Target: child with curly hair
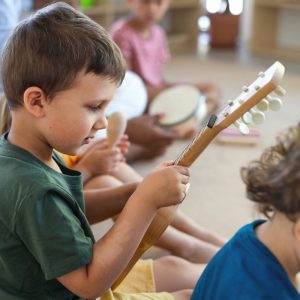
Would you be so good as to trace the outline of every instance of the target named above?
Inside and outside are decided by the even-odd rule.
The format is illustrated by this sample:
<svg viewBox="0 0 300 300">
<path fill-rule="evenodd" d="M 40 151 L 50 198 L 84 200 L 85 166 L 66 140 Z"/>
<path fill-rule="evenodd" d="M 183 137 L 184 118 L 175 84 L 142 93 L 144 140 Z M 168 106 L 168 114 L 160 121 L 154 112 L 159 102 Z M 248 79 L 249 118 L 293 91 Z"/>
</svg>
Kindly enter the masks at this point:
<svg viewBox="0 0 300 300">
<path fill-rule="evenodd" d="M 300 295 L 297 289 L 297 274 L 300 270 L 300 125 L 292 127 L 277 137 L 277 144 L 265 150 L 259 160 L 253 162 L 247 167 L 241 169 L 242 178 L 246 185 L 248 198 L 258 204 L 259 211 L 265 215 L 266 219 L 257 220 L 241 228 L 236 234 L 216 255 L 208 265 L 198 282 L 192 296 L 192 300 L 220 299 L 224 300 L 239 299 L 300 299 Z"/>
</svg>

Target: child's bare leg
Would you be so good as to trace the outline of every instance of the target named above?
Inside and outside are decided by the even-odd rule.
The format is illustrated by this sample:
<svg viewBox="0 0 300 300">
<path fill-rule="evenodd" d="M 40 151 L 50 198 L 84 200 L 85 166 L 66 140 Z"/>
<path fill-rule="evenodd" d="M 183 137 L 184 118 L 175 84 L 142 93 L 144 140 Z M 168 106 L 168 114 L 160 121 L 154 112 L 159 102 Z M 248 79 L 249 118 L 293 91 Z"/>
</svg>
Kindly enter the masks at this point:
<svg viewBox="0 0 300 300">
<path fill-rule="evenodd" d="M 171 225 L 175 228 L 204 242 L 214 245 L 218 247 L 222 247 L 227 241 L 227 239 L 215 233 L 208 230 L 201 226 L 196 222 L 179 210 L 177 210 L 174 220 Z M 125 163 L 121 163 L 119 167 L 115 172 L 111 174 L 113 176 L 124 183 L 142 181 L 142 176 L 135 171 L 131 166 Z"/>
<path fill-rule="evenodd" d="M 193 236 L 198 239 L 216 246 L 218 247 L 222 247 L 227 241 L 227 239 L 215 233 L 208 230 L 201 226 L 196 222 L 189 217 L 185 215 L 182 211 L 178 210 L 177 209 L 176 216 L 171 224 L 173 227 L 181 231 Z"/>
<path fill-rule="evenodd" d="M 181 257 L 191 262 L 198 263 L 207 263 L 216 253 L 219 249 L 219 247 L 209 243 L 200 240 L 192 236 L 178 230 L 173 227 L 169 226 L 160 238 L 155 245 L 159 247 L 167 250 L 173 255 Z"/>
<path fill-rule="evenodd" d="M 84 185 L 84 189 L 92 189 L 111 188 L 121 186 L 123 183 L 119 180 L 113 176 L 109 175 L 102 175 L 94 177 L 90 180 Z"/>
<path fill-rule="evenodd" d="M 125 156 L 127 161 L 131 163 L 136 161 L 143 160 L 150 160 L 157 157 L 161 156 L 166 152 L 167 148 L 167 146 L 161 147 L 160 148 L 148 147 L 141 145 L 133 143 L 129 146 L 128 152 Z"/>
<path fill-rule="evenodd" d="M 134 182 L 138 182 L 143 180 L 142 176 L 135 171 L 131 166 L 125 163 L 120 163 L 116 171 L 112 172 L 111 175 L 117 179 L 124 183 Z"/>
<path fill-rule="evenodd" d="M 185 289 L 187 290 L 183 290 L 173 293 L 171 293 L 175 300 L 189 300 L 191 298 L 192 292 L 194 290 L 190 289 Z"/>
<path fill-rule="evenodd" d="M 172 254 L 189 260 L 196 263 L 207 263 L 211 258 L 219 249 L 224 244 L 226 240 L 216 235 L 201 227 L 195 222 L 178 210 L 171 227 L 170 226 L 155 245 L 167 250 Z M 102 175 L 93 178 L 85 184 L 84 189 L 92 189 L 111 188 L 120 186 L 124 183 L 141 181 L 142 177 L 130 166 L 125 163 L 121 163 L 118 169 L 110 175 Z M 92 203 L 86 203 L 87 207 L 91 207 L 96 206 Z M 90 201 L 90 198 L 85 201 Z"/>
<path fill-rule="evenodd" d="M 172 256 L 165 256 L 154 260 L 154 266 L 153 264 L 154 272 L 154 276 L 156 287 L 156 291 L 159 292 L 165 291 L 170 293 L 177 292 L 183 290 L 189 289 L 193 289 L 200 275 L 204 269 L 205 265 L 191 263 L 181 258 Z"/>
</svg>

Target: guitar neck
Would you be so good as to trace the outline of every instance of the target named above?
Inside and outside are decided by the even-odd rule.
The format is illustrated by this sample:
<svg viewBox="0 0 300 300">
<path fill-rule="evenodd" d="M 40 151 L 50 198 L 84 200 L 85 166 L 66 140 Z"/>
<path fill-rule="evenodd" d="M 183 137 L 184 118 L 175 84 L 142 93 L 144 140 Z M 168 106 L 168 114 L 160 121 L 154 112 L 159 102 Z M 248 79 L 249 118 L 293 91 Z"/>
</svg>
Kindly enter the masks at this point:
<svg viewBox="0 0 300 300">
<path fill-rule="evenodd" d="M 196 137 L 191 144 L 189 144 L 186 148 L 179 156 L 175 161 L 175 164 L 183 166 L 190 167 L 192 164 L 206 148 L 216 136 L 223 128 L 221 128 L 218 126 L 213 127 L 212 128 L 213 124 L 209 125 L 212 122 L 208 122 L 208 124 Z M 210 118 L 216 120 L 214 115 Z"/>
</svg>

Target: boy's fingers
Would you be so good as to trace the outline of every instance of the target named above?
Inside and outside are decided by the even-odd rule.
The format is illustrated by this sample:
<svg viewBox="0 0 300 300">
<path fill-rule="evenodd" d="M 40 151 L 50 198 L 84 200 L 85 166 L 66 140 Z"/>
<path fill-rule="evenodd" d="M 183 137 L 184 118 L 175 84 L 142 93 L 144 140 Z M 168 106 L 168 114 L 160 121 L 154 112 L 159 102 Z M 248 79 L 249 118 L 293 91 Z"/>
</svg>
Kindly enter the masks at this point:
<svg viewBox="0 0 300 300">
<path fill-rule="evenodd" d="M 174 161 L 166 161 L 164 162 L 163 162 L 159 165 L 162 167 L 166 167 L 174 165 Z"/>
<path fill-rule="evenodd" d="M 183 175 L 185 175 L 189 177 L 190 177 L 190 169 L 186 167 L 177 165 L 174 165 L 174 167 L 177 171 L 178 172 Z"/>
<path fill-rule="evenodd" d="M 189 178 L 191 177 L 183 175 L 182 178 L 181 182 L 185 185 L 188 185 L 189 183 Z"/>
</svg>

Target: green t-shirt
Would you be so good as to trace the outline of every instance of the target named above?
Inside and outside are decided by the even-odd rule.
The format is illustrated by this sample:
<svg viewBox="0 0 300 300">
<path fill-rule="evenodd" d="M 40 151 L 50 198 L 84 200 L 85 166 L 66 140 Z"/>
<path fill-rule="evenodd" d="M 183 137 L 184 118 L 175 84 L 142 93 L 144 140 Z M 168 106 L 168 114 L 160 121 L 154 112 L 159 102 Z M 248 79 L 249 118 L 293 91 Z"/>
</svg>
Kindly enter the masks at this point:
<svg viewBox="0 0 300 300">
<path fill-rule="evenodd" d="M 61 169 L 62 175 L 49 167 L 25 150 L 9 143 L 4 134 L 0 139 L 0 279 L 0 299 L 7 300 L 42 300 L 81 299 L 74 295 L 55 279 L 60 276 L 66 274 L 87 264 L 91 261 L 94 238 L 88 222 L 84 213 L 84 204 L 82 190 L 82 181 L 80 173 L 66 168 L 54 153 L 54 157 Z"/>
</svg>

